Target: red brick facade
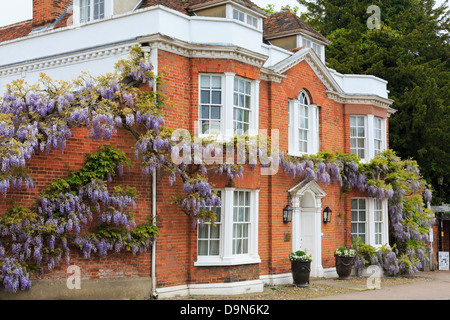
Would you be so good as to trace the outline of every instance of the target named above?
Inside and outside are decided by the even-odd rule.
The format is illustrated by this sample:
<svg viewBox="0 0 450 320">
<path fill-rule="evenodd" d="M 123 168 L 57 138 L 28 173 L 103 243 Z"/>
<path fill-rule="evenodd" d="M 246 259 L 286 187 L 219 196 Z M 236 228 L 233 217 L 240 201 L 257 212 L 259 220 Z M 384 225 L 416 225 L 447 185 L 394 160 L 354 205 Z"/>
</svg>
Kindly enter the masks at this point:
<svg viewBox="0 0 450 320">
<path fill-rule="evenodd" d="M 211 180 L 216 188 L 232 186 L 238 189 L 259 190 L 258 235 L 258 252 L 261 262 L 257 263 L 213 266 L 194 266 L 197 259 L 197 230 L 193 225 L 193 220 L 182 212 L 180 208 L 172 203 L 172 196 L 183 192 L 183 186 L 179 180 L 171 187 L 166 176 L 157 176 L 157 222 L 160 232 L 156 245 L 155 270 L 151 270 L 152 261 L 150 252 L 135 256 L 131 254 L 110 255 L 106 258 L 83 259 L 74 249 L 71 263 L 80 266 L 82 279 L 137 277 L 149 277 L 155 272 L 157 289 L 191 284 L 228 283 L 251 280 L 259 280 L 263 276 L 290 274 L 290 263 L 288 256 L 292 249 L 292 223 L 283 223 L 282 212 L 287 202 L 287 191 L 301 182 L 281 170 L 275 175 L 261 175 L 258 167 L 252 171 L 246 164 L 243 178 L 228 182 L 222 177 L 211 175 Z M 311 103 L 318 106 L 320 151 L 350 153 L 350 115 L 373 115 L 385 119 L 389 118 L 385 107 L 360 103 L 344 104 L 332 99 L 327 95 L 328 87 L 307 60 L 303 60 L 284 71 L 282 81 L 268 80 L 264 75 L 265 69 L 236 59 L 215 58 L 194 58 L 158 49 L 157 60 L 158 70 L 167 82 L 159 89 L 169 100 L 164 110 L 166 126 L 195 133 L 199 117 L 199 73 L 218 74 L 231 73 L 246 79 L 259 81 L 258 112 L 259 129 L 279 130 L 280 150 L 287 154 L 289 141 L 288 122 L 288 100 L 297 98 L 301 90 L 307 91 Z M 67 175 L 69 171 L 81 168 L 85 154 L 95 152 L 101 144 L 113 145 L 134 160 L 135 139 L 128 133 L 122 130 L 107 143 L 89 140 L 86 129 L 74 129 L 63 155 L 54 150 L 50 155 L 36 154 L 28 165 L 36 186 L 33 192 L 18 191 L 9 193 L 0 203 L 2 213 L 14 204 L 31 205 L 41 191 L 53 180 Z M 328 186 L 321 185 L 326 194 L 321 203 L 322 210 L 328 206 L 334 211 L 331 223 L 321 223 L 321 264 L 324 269 L 333 268 L 335 263 L 333 252 L 339 246 L 351 246 L 351 197 L 367 197 L 359 192 L 343 193 L 339 185 L 332 184 Z M 137 204 L 136 223 L 143 222 L 152 217 L 152 177 L 141 175 L 139 164 L 136 163 L 132 171 L 117 179 L 113 183 L 135 186 L 139 192 L 139 200 Z M 72 1 L 34 0 L 33 20 L 20 24 L 21 28 L 39 27 L 55 21 Z M 65 279 L 67 275 L 63 264 L 53 272 L 44 274 L 46 279 Z M 0 41 L 13 39 L 18 31 L 14 25 L 5 33 L 0 28 Z"/>
<path fill-rule="evenodd" d="M 259 242 L 258 246 L 261 263 L 257 265 L 198 267 L 193 266 L 197 256 L 197 230 L 191 227 L 193 221 L 184 215 L 174 206 L 169 204 L 170 195 L 182 191 L 182 186 L 178 184 L 171 188 L 164 178 L 158 184 L 158 219 L 161 229 L 161 235 L 158 239 L 157 254 L 157 276 L 158 286 L 174 286 L 189 283 L 203 283 L 228 282 L 259 279 L 261 275 L 281 274 L 290 272 L 290 263 L 288 258 L 292 245 L 291 240 L 285 240 L 284 236 L 292 232 L 291 224 L 282 222 L 282 210 L 286 204 L 287 190 L 300 182 L 280 170 L 275 176 L 260 176 L 258 168 L 253 171 L 246 167 L 243 179 L 234 181 L 234 186 L 238 188 L 259 189 Z M 302 88 L 309 92 L 312 102 L 320 107 L 320 129 L 321 151 L 332 151 L 349 152 L 349 116 L 345 111 L 349 108 L 330 99 L 326 96 L 324 85 L 307 63 L 303 61 L 286 72 L 286 77 L 281 83 L 265 81 L 260 81 L 259 102 L 259 129 L 278 129 L 280 133 L 280 150 L 286 152 L 288 148 L 288 99 L 295 99 Z M 168 126 L 186 129 L 194 133 L 194 124 L 198 119 L 198 85 L 199 73 L 217 73 L 232 72 L 239 76 L 254 80 L 260 79 L 260 72 L 257 68 L 236 61 L 215 59 L 191 59 L 164 51 L 158 50 L 158 66 L 167 73 L 165 77 L 168 82 L 162 90 L 173 102 L 174 106 L 165 111 Z M 350 246 L 350 214 L 339 216 L 334 214 L 331 223 L 322 225 L 322 264 L 324 268 L 334 267 L 333 251 L 340 246 Z M 322 208 L 329 206 L 335 212 L 350 212 L 350 200 L 352 196 L 366 196 L 355 192 L 343 195 L 339 186 L 333 184 L 323 188 L 328 195 L 322 202 Z M 375 106 L 364 105 L 358 114 L 367 114 L 375 112 L 377 115 L 387 117 L 385 110 Z M 225 180 L 212 177 L 218 188 L 224 187 Z"/>
</svg>

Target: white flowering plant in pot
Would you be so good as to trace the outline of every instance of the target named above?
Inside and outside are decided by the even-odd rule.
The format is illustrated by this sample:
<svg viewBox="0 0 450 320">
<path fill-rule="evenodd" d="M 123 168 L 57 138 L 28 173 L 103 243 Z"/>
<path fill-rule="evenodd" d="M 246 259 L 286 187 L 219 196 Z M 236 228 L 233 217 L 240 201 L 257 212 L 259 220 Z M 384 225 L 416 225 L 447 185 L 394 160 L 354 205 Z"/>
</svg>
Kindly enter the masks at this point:
<svg viewBox="0 0 450 320">
<path fill-rule="evenodd" d="M 352 249 L 348 249 L 344 247 L 340 247 L 334 251 L 334 255 L 336 256 L 345 257 L 354 257 L 356 255 L 356 251 Z"/>
<path fill-rule="evenodd" d="M 308 262 L 312 261 L 312 256 L 311 254 L 307 255 L 308 254 L 304 251 L 300 250 L 293 252 L 290 253 L 289 257 L 290 261 L 301 262 Z"/>
</svg>

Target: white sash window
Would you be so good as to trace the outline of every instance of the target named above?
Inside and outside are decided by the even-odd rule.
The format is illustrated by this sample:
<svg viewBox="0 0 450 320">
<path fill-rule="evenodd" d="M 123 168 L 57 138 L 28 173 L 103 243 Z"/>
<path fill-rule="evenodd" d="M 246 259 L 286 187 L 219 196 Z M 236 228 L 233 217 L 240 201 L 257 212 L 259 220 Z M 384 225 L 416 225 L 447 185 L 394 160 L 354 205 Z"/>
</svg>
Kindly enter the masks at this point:
<svg viewBox="0 0 450 320">
<path fill-rule="evenodd" d="M 314 154 L 318 152 L 320 143 L 319 138 L 319 118 L 318 107 L 310 103 L 308 95 L 303 91 L 301 91 L 297 100 L 289 100 L 289 118 L 288 122 L 289 130 L 289 154 L 298 156 L 302 154 Z"/>
</svg>

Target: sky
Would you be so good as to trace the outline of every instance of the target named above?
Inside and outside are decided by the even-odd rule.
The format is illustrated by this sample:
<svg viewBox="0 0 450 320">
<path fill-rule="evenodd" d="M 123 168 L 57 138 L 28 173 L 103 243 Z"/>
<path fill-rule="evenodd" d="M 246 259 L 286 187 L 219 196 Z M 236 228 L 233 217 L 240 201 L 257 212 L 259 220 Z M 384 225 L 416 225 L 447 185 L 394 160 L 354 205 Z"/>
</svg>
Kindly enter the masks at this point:
<svg viewBox="0 0 450 320">
<path fill-rule="evenodd" d="M 32 0 L 0 0 L 0 27 L 11 24 L 26 20 L 32 18 Z M 269 4 L 274 4 L 276 11 L 280 10 L 281 6 L 290 5 L 291 7 L 300 6 L 296 0 L 251 0 L 260 7 L 265 8 Z M 436 4 L 441 4 L 446 0 L 436 0 Z M 302 11 L 302 8 L 299 9 Z"/>
<path fill-rule="evenodd" d="M 32 0 L 0 0 L 0 27 L 22 21 L 27 20 L 32 18 Z"/>
</svg>

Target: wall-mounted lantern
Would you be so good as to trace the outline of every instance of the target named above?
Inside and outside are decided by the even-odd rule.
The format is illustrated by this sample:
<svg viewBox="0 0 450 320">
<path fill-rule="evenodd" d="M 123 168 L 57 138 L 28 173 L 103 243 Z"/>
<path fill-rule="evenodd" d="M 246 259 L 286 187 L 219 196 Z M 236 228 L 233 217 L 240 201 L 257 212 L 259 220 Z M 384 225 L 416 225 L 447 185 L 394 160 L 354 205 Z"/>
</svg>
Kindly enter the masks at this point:
<svg viewBox="0 0 450 320">
<path fill-rule="evenodd" d="M 323 214 L 323 221 L 324 223 L 328 223 L 331 222 L 332 211 L 328 206 L 324 209 Z"/>
<path fill-rule="evenodd" d="M 290 200 L 290 196 L 288 193 L 288 201 L 287 205 L 283 208 L 283 222 L 286 223 L 291 222 L 292 220 L 292 214 L 293 210 L 291 206 L 289 204 Z"/>
</svg>

